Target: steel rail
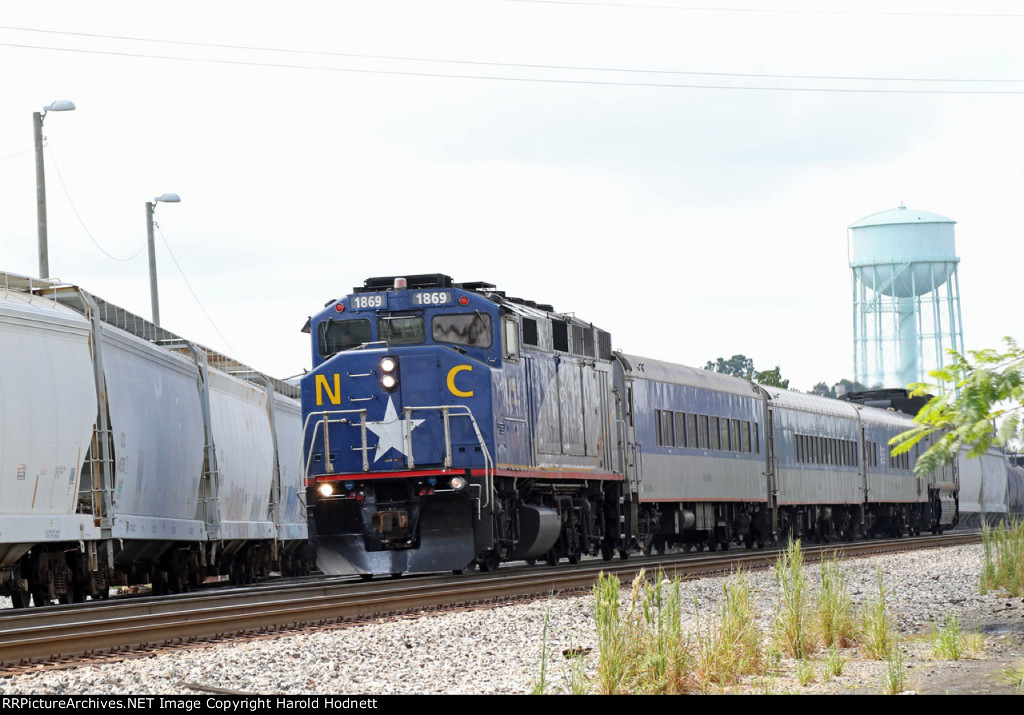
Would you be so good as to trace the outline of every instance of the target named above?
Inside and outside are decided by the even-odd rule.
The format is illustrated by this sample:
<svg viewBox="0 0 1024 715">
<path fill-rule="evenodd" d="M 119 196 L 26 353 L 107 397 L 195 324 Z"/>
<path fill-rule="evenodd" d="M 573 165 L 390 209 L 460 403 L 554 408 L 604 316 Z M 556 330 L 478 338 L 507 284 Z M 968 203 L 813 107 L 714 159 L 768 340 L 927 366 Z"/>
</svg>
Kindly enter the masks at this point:
<svg viewBox="0 0 1024 715">
<path fill-rule="evenodd" d="M 642 572 L 648 576 L 686 579 L 733 571 L 738 566 L 748 569 L 770 566 L 779 558 L 778 550 L 746 550 L 697 554 L 681 554 L 611 561 L 589 560 L 574 568 L 509 568 L 504 571 L 455 577 L 449 575 L 387 580 L 369 583 L 338 579 L 209 593 L 188 594 L 162 599 L 140 599 L 121 602 L 100 601 L 76 606 L 4 611 L 0 618 L 0 664 L 8 666 L 227 637 L 315 626 L 450 607 L 461 607 L 556 595 L 590 589 L 601 573 L 611 574 L 628 583 Z M 923 537 L 802 547 L 805 559 L 812 561 L 835 553 L 844 557 L 979 542 L 978 534 L 956 534 L 943 537 Z"/>
</svg>

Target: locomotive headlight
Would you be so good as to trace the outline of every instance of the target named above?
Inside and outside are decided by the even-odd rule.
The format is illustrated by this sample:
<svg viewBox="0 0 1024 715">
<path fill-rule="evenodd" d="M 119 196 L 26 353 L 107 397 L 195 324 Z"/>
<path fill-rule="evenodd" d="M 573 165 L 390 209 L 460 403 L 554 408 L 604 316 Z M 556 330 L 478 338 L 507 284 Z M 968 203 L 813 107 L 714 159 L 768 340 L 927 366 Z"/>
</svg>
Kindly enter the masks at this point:
<svg viewBox="0 0 1024 715">
<path fill-rule="evenodd" d="M 398 360 L 393 357 L 385 357 L 380 360 L 379 367 L 381 374 L 381 385 L 385 391 L 392 391 L 397 387 L 398 381 Z"/>
<path fill-rule="evenodd" d="M 459 491 L 466 487 L 467 483 L 465 478 L 458 476 L 456 476 L 451 479 L 449 483 L 452 489 Z"/>
<path fill-rule="evenodd" d="M 322 483 L 318 488 L 319 493 L 324 497 L 331 497 L 334 493 L 334 486 L 329 483 Z"/>
</svg>

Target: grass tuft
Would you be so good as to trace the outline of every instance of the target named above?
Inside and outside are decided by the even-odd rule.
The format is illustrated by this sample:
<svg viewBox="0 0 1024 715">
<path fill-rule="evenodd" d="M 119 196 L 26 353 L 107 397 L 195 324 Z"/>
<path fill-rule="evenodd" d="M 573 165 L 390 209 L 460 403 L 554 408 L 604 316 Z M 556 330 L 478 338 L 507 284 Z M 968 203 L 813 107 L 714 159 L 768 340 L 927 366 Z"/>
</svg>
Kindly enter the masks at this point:
<svg viewBox="0 0 1024 715">
<path fill-rule="evenodd" d="M 1004 591 L 1012 596 L 1024 596 L 1024 521 L 1018 521 L 1010 525 L 1002 523 L 994 529 L 984 528 L 983 538 L 984 561 L 980 585 L 980 590 L 983 595 L 991 591 Z"/>
<path fill-rule="evenodd" d="M 878 592 L 875 598 L 867 603 L 862 612 L 862 634 L 861 645 L 866 655 L 871 658 L 881 660 L 888 660 L 897 645 L 897 638 L 892 619 L 887 610 L 885 591 L 881 568 L 878 568 L 877 573 Z"/>
<path fill-rule="evenodd" d="M 772 627 L 773 640 L 780 651 L 785 655 L 799 659 L 804 658 L 813 651 L 815 643 L 814 631 L 810 620 L 809 592 L 800 540 L 791 540 L 785 552 L 780 553 L 775 565 L 775 576 L 779 592 L 779 599 Z"/>
<path fill-rule="evenodd" d="M 838 554 L 833 553 L 832 559 L 823 559 L 820 566 L 821 574 L 821 584 L 817 604 L 817 619 L 822 641 L 826 648 L 838 647 L 846 648 L 856 644 L 859 630 L 848 587 L 848 577 L 841 567 Z"/>
<path fill-rule="evenodd" d="M 883 670 L 882 687 L 884 693 L 892 695 L 898 694 L 906 690 L 907 682 L 907 670 L 904 664 L 902 651 L 897 647 L 893 647 L 885 658 L 885 669 Z"/>
</svg>

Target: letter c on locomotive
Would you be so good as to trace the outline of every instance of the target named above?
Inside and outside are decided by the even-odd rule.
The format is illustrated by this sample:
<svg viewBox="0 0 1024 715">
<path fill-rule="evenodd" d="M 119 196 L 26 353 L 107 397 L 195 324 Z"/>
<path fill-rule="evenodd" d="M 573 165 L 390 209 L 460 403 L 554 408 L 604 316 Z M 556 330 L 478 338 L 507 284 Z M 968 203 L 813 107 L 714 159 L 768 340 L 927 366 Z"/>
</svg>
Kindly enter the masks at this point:
<svg viewBox="0 0 1024 715">
<path fill-rule="evenodd" d="M 472 365 L 458 365 L 448 371 L 446 383 L 449 390 L 455 397 L 471 397 L 475 394 L 473 390 L 463 391 L 457 388 L 455 384 L 455 378 L 457 374 L 463 371 L 472 371 Z"/>
</svg>

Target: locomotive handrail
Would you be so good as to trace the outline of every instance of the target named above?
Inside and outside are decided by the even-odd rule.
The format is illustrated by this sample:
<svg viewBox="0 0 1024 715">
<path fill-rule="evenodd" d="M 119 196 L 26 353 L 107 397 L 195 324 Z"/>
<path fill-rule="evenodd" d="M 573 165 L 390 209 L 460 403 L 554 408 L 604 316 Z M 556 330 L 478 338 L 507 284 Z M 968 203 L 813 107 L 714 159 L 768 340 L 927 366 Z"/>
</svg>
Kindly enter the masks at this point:
<svg viewBox="0 0 1024 715">
<path fill-rule="evenodd" d="M 445 436 L 445 453 L 444 464 L 445 468 L 452 468 L 451 450 L 450 417 L 469 417 L 480 446 L 485 463 L 484 473 L 487 501 L 481 504 L 482 509 L 491 505 L 493 494 L 493 478 L 494 464 L 477 422 L 469 406 L 465 405 L 439 405 L 433 406 L 404 407 L 403 412 L 406 416 L 405 435 L 408 466 L 413 469 L 415 465 L 410 442 L 411 436 L 410 422 L 411 414 L 415 411 L 437 410 L 441 412 Z M 455 415 L 450 414 L 453 409 L 458 411 Z"/>
<path fill-rule="evenodd" d="M 405 416 L 403 437 L 408 466 L 411 469 L 416 467 L 411 447 L 411 426 L 410 417 L 413 412 L 433 410 L 440 411 L 443 423 L 445 444 L 444 468 L 452 468 L 450 417 L 469 417 L 484 459 L 484 472 L 486 499 L 481 501 L 481 509 L 490 506 L 493 502 L 494 478 L 494 463 L 473 413 L 467 405 L 438 405 L 428 406 L 404 407 L 403 412 Z M 340 415 L 358 414 L 361 434 L 361 446 L 352 448 L 362 453 L 363 471 L 368 473 L 369 467 L 367 436 L 367 411 L 364 409 L 354 410 L 327 410 L 311 412 L 307 415 L 303 425 L 303 435 L 307 434 L 312 423 L 313 431 L 309 441 L 310 445 L 315 444 L 319 434 L 323 432 L 325 464 L 328 471 L 335 470 L 330 459 L 329 432 L 327 428 L 330 423 L 353 424 Z M 300 458 L 304 478 L 308 477 L 310 471 L 312 456 L 312 450 L 306 455 L 306 441 L 304 438 Z"/>
<path fill-rule="evenodd" d="M 329 432 L 326 426 L 333 422 L 342 423 L 349 423 L 345 418 L 330 419 L 330 415 L 356 414 L 360 415 L 361 447 L 354 448 L 362 452 L 363 462 L 363 471 L 369 471 L 368 450 L 366 428 L 366 418 L 367 412 L 364 408 L 357 410 L 330 410 L 310 412 L 305 419 L 302 432 L 304 436 L 308 431 L 311 419 L 318 418 L 310 439 L 310 444 L 315 444 L 318 432 L 323 428 L 325 463 L 328 471 L 333 471 L 333 465 L 330 460 Z M 300 456 L 300 462 L 303 466 L 303 478 L 308 477 L 312 455 L 312 451 L 306 456 L 305 439 Z"/>
</svg>

